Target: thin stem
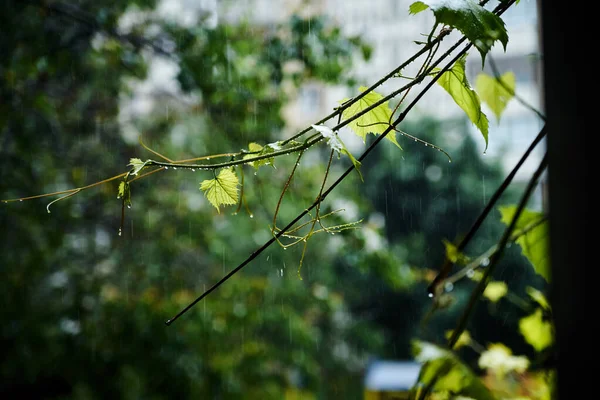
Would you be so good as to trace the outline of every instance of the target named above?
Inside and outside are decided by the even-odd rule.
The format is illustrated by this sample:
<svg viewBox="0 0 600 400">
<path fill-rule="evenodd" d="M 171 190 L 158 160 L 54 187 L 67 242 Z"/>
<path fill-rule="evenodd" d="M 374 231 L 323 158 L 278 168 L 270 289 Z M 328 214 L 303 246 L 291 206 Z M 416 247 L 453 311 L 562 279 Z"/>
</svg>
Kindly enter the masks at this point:
<svg viewBox="0 0 600 400">
<path fill-rule="evenodd" d="M 234 160 L 225 163 L 211 164 L 183 164 L 185 160 L 172 163 L 167 163 L 150 160 L 146 160 L 146 166 L 155 165 L 166 168 L 170 167 L 177 168 L 214 170 L 261 160 L 295 152 L 307 149 L 323 139 L 323 135 L 317 134 L 307 139 L 302 145 L 297 146 L 287 149 L 243 160 Z M 391 93 L 375 103 L 335 126 L 332 130 L 336 131 L 411 87 L 420 83 L 431 71 L 436 66 L 462 43 L 467 39 L 463 37 L 447 50 L 427 72 L 401 88 Z M 426 46 L 408 60 L 363 92 L 336 109 L 337 110 L 315 124 L 317 125 L 322 123 L 337 115 L 341 117 L 342 111 L 359 100 L 372 90 L 391 78 L 400 70 L 411 63 L 430 48 Z M 12 201 L 25 200 L 72 192 L 78 189 L 86 189 L 113 179 L 117 179 L 126 175 L 126 172 L 115 177 L 95 183 L 86 187 L 72 189 L 64 191 L 16 199 L 2 200 L 6 203 Z M 312 126 L 305 129 L 293 137 L 281 142 L 284 145 L 304 134 L 312 129 Z M 432 45 L 437 43 L 443 39 L 450 31 L 443 31 L 436 39 L 431 42 Z M 232 157 L 241 153 L 230 153 Z M 206 156 L 205 159 L 211 158 Z"/>
<path fill-rule="evenodd" d="M 310 229 L 304 240 L 303 250 L 301 255 L 297 272 L 298 276 L 302 281 L 301 270 L 306 252 L 308 243 L 308 241 L 314 232 L 315 225 L 320 218 L 320 209 L 321 201 L 323 190 L 325 186 L 332 162 L 335 151 L 331 149 L 330 154 L 324 177 L 317 198 L 318 203 L 316 207 L 315 216 L 313 219 Z"/>
<path fill-rule="evenodd" d="M 498 250 L 491 258 L 489 266 L 486 270 L 483 277 L 472 292 L 466 307 L 463 311 L 457 325 L 447 343 L 448 348 L 452 350 L 458 339 L 465 329 L 468 321 L 477 302 L 483 293 L 497 264 L 501 258 L 508 242 L 519 218 L 535 187 L 539 178 L 547 165 L 547 153 L 530 180 L 509 225 L 505 230 L 503 235 L 498 243 Z M 432 389 L 441 374 L 438 371 L 431 379 L 429 383 L 420 394 L 419 399 L 424 399 Z"/>
<path fill-rule="evenodd" d="M 142 135 L 139 135 L 138 140 L 141 146 L 148 151 L 168 161 L 169 162 L 173 163 L 174 161 L 159 153 L 145 145 L 145 144 L 142 139 Z"/>
<path fill-rule="evenodd" d="M 546 154 L 530 180 L 520 201 L 509 225 L 505 230 L 498 244 L 498 249 L 491 257 L 489 266 L 486 269 L 483 277 L 475 289 L 472 293 L 466 308 L 460 318 L 456 328 L 448 342 L 448 347 L 452 349 L 460 335 L 464 330 L 475 304 L 483 292 L 496 266 L 503 255 L 504 251 L 519 218 L 538 182 L 539 178 L 546 167 L 548 162 L 547 154 Z"/>
<path fill-rule="evenodd" d="M 266 154 L 245 159 L 233 160 L 227 162 L 212 164 L 193 164 L 176 162 L 178 163 L 167 163 L 158 161 L 150 160 L 147 161 L 148 165 L 156 165 L 170 168 L 193 169 L 213 170 L 235 166 L 271 158 L 283 155 L 290 154 L 303 150 L 305 150 L 321 140 L 322 138 L 320 135 L 316 138 L 300 145 Z"/>
<path fill-rule="evenodd" d="M 488 260 L 497 253 L 499 249 L 498 244 L 495 244 L 464 267 L 453 275 L 449 277 L 445 280 L 445 283 L 455 283 L 464 277 L 468 275 L 469 271 L 474 271 L 479 268 L 486 266 L 486 260 Z M 515 233 L 510 237 L 509 241 L 514 242 L 522 236 L 534 229 L 547 220 L 545 216 L 529 224 L 524 228 Z"/>
<path fill-rule="evenodd" d="M 55 203 L 62 200 L 72 196 L 78 193 L 79 193 L 80 189 L 78 189 L 74 191 L 63 196 L 59 198 L 54 200 L 47 204 L 46 208 L 48 213 L 52 213 L 50 211 L 50 206 Z"/>
<path fill-rule="evenodd" d="M 530 145 L 519 161 L 504 180 L 500 186 L 492 196 L 467 233 L 461 240 L 456 247 L 460 253 L 472 239 L 477 231 L 493 208 L 495 204 L 511 183 L 515 175 L 538 144 L 547 133 L 545 125 Z M 429 285 L 427 290 L 430 295 L 435 295 L 441 286 L 441 284 L 451 271 L 453 264 L 449 259 L 446 259 L 439 273 Z"/>
<path fill-rule="evenodd" d="M 35 199 L 57 195 L 68 194 L 74 194 L 78 193 L 83 190 L 91 188 L 126 176 L 129 172 L 125 172 L 115 176 L 84 186 L 78 188 L 74 188 L 66 190 L 49 193 L 31 196 L 13 199 L 0 200 L 0 202 L 6 203 L 19 201 L 23 201 Z"/>
<path fill-rule="evenodd" d="M 319 198 L 310 206 L 302 212 L 297 215 L 292 221 L 254 252 L 245 260 L 202 294 L 172 318 L 166 321 L 166 325 L 170 325 L 178 318 L 185 313 L 201 300 L 229 279 L 253 260 L 273 243 L 290 229 L 322 201 L 354 170 L 354 166 L 351 166 L 342 173 Z M 380 135 L 365 150 L 356 161 L 362 161 L 386 136 L 391 131 L 405 118 L 408 113 L 417 103 L 422 96 L 428 91 L 444 72 L 450 68 L 471 46 L 469 43 L 463 50 L 436 75 L 407 107 L 395 121 Z M 467 39 L 463 37 L 448 51 L 437 60 L 430 68 L 435 68 L 436 64 L 440 63 L 448 54 Z M 346 120 L 331 130 L 337 130 L 349 121 Z M 321 137 L 315 140 L 322 140 L 322 135 Z M 369 107 L 373 109 L 376 105 Z M 509 5 L 514 3 L 511 1 Z M 423 75 L 420 79 L 424 79 Z"/>
<path fill-rule="evenodd" d="M 393 77 L 425 53 L 436 44 L 442 41 L 444 37 L 451 33 L 448 31 L 438 37 L 429 43 L 407 60 L 359 94 L 335 109 L 335 111 L 326 116 L 313 125 L 319 125 L 324 123 L 337 115 L 341 115 L 343 111 L 360 100 L 362 98 Z M 308 132 L 313 128 L 308 127 L 283 142 L 284 143 L 294 140 Z"/>
<path fill-rule="evenodd" d="M 273 218 L 273 223 L 272 234 L 276 228 L 277 224 L 277 218 L 279 211 L 281 205 L 285 194 L 290 185 L 296 170 L 299 165 L 300 160 L 304 153 L 303 149 L 298 155 L 298 156 L 290 174 L 288 177 L 280 195 L 280 197 L 277 203 Z"/>
<path fill-rule="evenodd" d="M 422 72 L 428 68 L 430 63 L 433 59 L 434 55 L 436 54 L 440 47 L 441 41 L 437 41 L 435 45 L 431 46 L 425 59 L 419 70 L 416 75 L 418 77 Z M 392 112 L 388 121 L 391 122 L 393 117 L 410 92 L 410 88 L 405 91 L 405 92 Z M 439 24 L 435 23 L 432 29 L 428 38 L 428 44 L 431 43 L 431 39 L 434 32 L 438 25 Z"/>
</svg>

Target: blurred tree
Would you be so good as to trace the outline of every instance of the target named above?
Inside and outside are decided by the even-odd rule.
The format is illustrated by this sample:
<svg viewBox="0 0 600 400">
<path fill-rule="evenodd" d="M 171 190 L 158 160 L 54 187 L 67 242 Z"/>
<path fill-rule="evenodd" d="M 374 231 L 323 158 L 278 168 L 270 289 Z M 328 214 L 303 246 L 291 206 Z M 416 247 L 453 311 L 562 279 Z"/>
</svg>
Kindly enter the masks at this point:
<svg viewBox="0 0 600 400">
<path fill-rule="evenodd" d="M 182 321 L 166 329 L 164 323 L 271 237 L 270 224 L 293 157 L 279 157 L 275 167 L 263 166 L 259 175 L 248 165 L 236 169 L 246 183 L 240 206 L 217 214 L 198 189 L 199 181 L 212 178 L 212 172 L 171 169 L 132 183 L 132 206 L 120 231 L 122 213 L 115 180 L 48 207 L 48 211 L 15 203 L 0 209 L 0 219 L 7 232 L 0 248 L 3 260 L 1 341 L 6 353 L 2 364 L 0 390 L 9 397 L 28 395 L 34 398 L 305 398 L 361 398 L 361 371 L 370 356 L 408 357 L 408 343 L 428 302 L 421 282 L 443 257 L 442 238 L 451 240 L 463 232 L 482 206 L 480 181 L 494 188 L 500 178 L 499 169 L 482 164 L 471 140 L 443 142 L 438 125 L 431 121 L 404 128 L 424 139 L 450 149 L 455 160 L 450 170 L 439 152 L 424 148 L 401 151 L 383 146 L 363 164 L 364 184 L 353 174 L 323 205 L 322 214 L 332 212 L 329 224 L 352 223 L 365 218 L 360 230 L 348 230 L 339 235 L 322 233 L 309 243 L 300 280 L 298 276 L 302 245 L 285 252 L 275 246 L 259 256 L 252 265 L 200 303 Z M 280 139 L 286 128 L 280 111 L 299 86 L 310 80 L 355 85 L 354 79 L 346 74 L 356 51 L 367 57 L 370 49 L 358 38 L 346 38 L 322 16 L 307 20 L 296 16 L 281 26 L 257 26 L 246 22 L 222 23 L 209 29 L 200 17 L 196 24 L 183 26 L 154 13 L 154 1 L 7 2 L 0 20 L 4 30 L 0 42 L 5 54 L 0 65 L 1 197 L 18 198 L 34 193 L 54 192 L 95 182 L 123 169 L 131 158 L 147 155 L 180 159 L 247 149 L 250 142 L 264 143 Z M 317 197 L 328 152 L 317 150 L 304 159 L 278 216 L 289 221 Z M 135 92 L 156 65 L 175 72 L 178 85 L 170 91 Z M 476 248 L 493 243 L 500 228 L 492 224 Z M 443 319 L 431 329 L 438 338 L 446 327 Z M 341 174 L 341 162 L 328 171 L 332 177 Z M 137 145 L 140 135 L 149 147 Z"/>
<path fill-rule="evenodd" d="M 345 277 L 343 284 L 363 289 L 351 293 L 347 297 L 351 310 L 360 318 L 377 323 L 386 332 L 388 357 L 412 359 L 410 342 L 417 337 L 443 343 L 446 330 L 452 330 L 474 284 L 467 278 L 455 286 L 450 295 L 451 305 L 422 326 L 421 322 L 431 307 L 432 301 L 426 294 L 426 286 L 443 262 L 446 253 L 444 241 L 455 242 L 468 230 L 504 177 L 504 173 L 499 163 L 484 162 L 468 127 L 469 122 L 462 119 L 441 122 L 433 119 L 414 119 L 403 124 L 403 130 L 448 151 L 452 158 L 451 162 L 440 152 L 407 138 L 398 137 L 405 151 L 400 151 L 392 146 L 378 146 L 373 156 L 363 161 L 362 172 L 365 180 L 356 196 L 373 205 L 373 219 L 380 221 L 387 246 L 380 251 L 369 252 L 362 246 L 349 246 L 348 251 L 336 260 L 335 274 Z M 502 342 L 519 354 L 534 354 L 519 333 L 518 320 L 530 309 L 520 310 L 506 298 L 497 304 L 481 303 L 476 312 L 470 327 L 472 335 L 483 342 Z M 511 249 L 502 266 L 494 275 L 495 279 L 505 281 L 515 294 L 527 299 L 526 286 L 545 288 L 545 283 L 521 255 L 519 249 Z M 476 256 L 482 254 L 497 242 L 504 228 L 497 211 L 484 224 L 465 254 Z M 514 185 L 501 197 L 500 204 L 513 204 L 521 191 L 520 185 Z M 465 351 L 468 360 L 475 362 L 474 354 Z"/>
<path fill-rule="evenodd" d="M 270 233 L 257 220 L 273 210 L 261 205 L 262 198 L 277 198 L 279 189 L 270 180 L 245 195 L 258 218 L 241 212 L 235 219 L 217 215 L 198 190 L 198 178 L 190 180 L 190 173 L 170 171 L 170 177 L 159 176 L 133 185 L 133 208 L 128 211 L 124 233 L 117 235 L 121 211 L 114 182 L 43 210 L 43 206 L 0 210 L 1 225 L 8 228 L 2 242 L 2 316 L 6 322 L 1 329 L 3 356 L 0 392 L 9 397 L 29 395 L 33 398 L 205 398 L 279 398 L 298 395 L 360 397 L 360 372 L 369 351 L 381 345 L 378 334 L 352 320 L 341 293 L 328 290 L 325 285 L 296 279 L 296 268 L 298 251 L 268 253 L 255 270 L 240 276 L 205 301 L 185 323 L 166 329 L 163 322 L 238 262 Z M 2 147 L 1 191 L 6 198 L 81 186 L 108 176 L 142 151 L 126 130 L 141 132 L 149 145 L 177 159 L 249 146 L 247 141 L 269 140 L 285 126 L 280 114 L 292 88 L 311 78 L 335 82 L 351 79 L 343 75 L 361 41 L 342 38 L 340 31 L 319 17 L 308 21 L 294 16 L 289 24 L 269 29 L 245 24 L 183 27 L 152 14 L 154 2 L 7 2 L 1 17 L 4 56 L 0 68 Z M 156 58 L 177 66 L 181 90 L 188 94 L 189 102 L 150 92 L 144 100 L 151 103 L 150 114 L 125 113 L 121 100 L 135 95 L 133 82 L 142 82 Z M 306 259 L 327 262 L 333 257 L 323 249 Z M 119 22 L 125 14 L 136 16 L 133 26 L 123 27 Z M 314 54 L 310 45 L 327 49 L 327 59 Z M 286 61 L 300 65 L 299 71 L 286 71 Z M 315 186 L 319 183 L 305 178 L 303 185 Z M 286 178 L 273 169 L 273 180 Z M 294 210 L 281 210 L 284 218 Z M 297 200 L 313 196 L 308 191 Z"/>
</svg>

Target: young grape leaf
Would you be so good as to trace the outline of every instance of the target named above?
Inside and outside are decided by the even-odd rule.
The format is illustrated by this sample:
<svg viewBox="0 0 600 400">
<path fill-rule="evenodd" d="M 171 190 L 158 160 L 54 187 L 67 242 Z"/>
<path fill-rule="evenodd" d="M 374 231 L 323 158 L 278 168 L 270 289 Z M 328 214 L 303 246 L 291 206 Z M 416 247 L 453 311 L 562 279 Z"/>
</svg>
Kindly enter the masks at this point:
<svg viewBox="0 0 600 400">
<path fill-rule="evenodd" d="M 219 205 L 232 205 L 238 203 L 238 187 L 239 181 L 236 175 L 232 169 L 228 168 L 221 170 L 216 178 L 202 181 L 200 187 L 211 204 L 220 212 Z"/>
<path fill-rule="evenodd" d="M 494 303 L 501 299 L 501 298 L 505 296 L 508 291 L 508 288 L 505 282 L 499 281 L 489 282 L 484 291 L 483 296 L 487 298 Z"/>
<path fill-rule="evenodd" d="M 136 175 L 138 174 L 140 170 L 144 168 L 147 162 L 143 162 L 141 159 L 137 158 L 131 158 L 129 163 L 128 166 L 133 166 L 132 170 L 130 174 L 132 175 Z"/>
<path fill-rule="evenodd" d="M 521 214 L 519 219 L 515 227 L 515 234 L 522 230 L 527 232 L 519 236 L 515 243 L 520 245 L 523 254 L 531 263 L 535 271 L 540 275 L 548 282 L 550 282 L 551 276 L 549 257 L 549 249 L 548 245 L 549 229 L 547 221 L 541 222 L 530 229 L 531 225 L 541 221 L 544 217 L 543 213 L 533 211 L 525 209 Z M 516 206 L 503 206 L 498 208 L 501 214 L 501 220 L 504 224 L 509 225 L 513 217 L 516 210 Z"/>
<path fill-rule="evenodd" d="M 502 19 L 473 0 L 428 0 L 424 2 L 420 1 L 411 4 L 409 8 L 409 13 L 415 14 L 429 7 L 433 12 L 436 19 L 436 23 L 449 26 L 457 29 L 464 34 L 469 41 L 477 48 L 481 55 L 482 59 L 482 67 L 485 62 L 485 57 L 496 41 L 500 41 L 505 51 L 509 38 L 505 25 Z"/>
<path fill-rule="evenodd" d="M 509 101 L 514 97 L 515 89 L 515 83 L 516 79 L 514 73 L 509 71 L 497 78 L 484 73 L 481 73 L 477 76 L 475 86 L 477 92 L 481 98 L 481 100 L 487 104 L 495 115 L 498 122 Z"/>
<path fill-rule="evenodd" d="M 365 143 L 368 132 L 376 135 L 382 134 L 389 126 L 389 122 L 392 116 L 392 111 L 386 101 L 358 118 L 349 123 L 349 126 Z M 372 91 L 346 109 L 342 113 L 344 119 L 348 119 L 364 110 L 383 99 L 381 94 Z M 397 143 L 395 132 L 391 131 L 386 135 L 386 139 L 393 143 L 401 149 L 401 146 Z M 362 85 L 359 89 L 362 93 L 368 88 Z M 346 98 L 338 102 L 342 104 L 350 100 Z"/>
<path fill-rule="evenodd" d="M 413 15 L 425 10 L 428 8 L 429 8 L 429 6 L 421 1 L 416 1 L 409 6 L 409 14 Z"/>
<path fill-rule="evenodd" d="M 442 74 L 437 83 L 445 89 L 452 97 L 458 106 L 463 109 L 471 121 L 480 131 L 484 138 L 487 150 L 488 140 L 488 120 L 486 115 L 482 112 L 480 100 L 476 92 L 471 87 L 467 79 L 465 71 L 466 59 L 466 53 L 448 70 Z M 439 72 L 440 68 L 436 68 L 433 72 Z"/>
<path fill-rule="evenodd" d="M 268 144 L 264 147 L 256 143 L 253 142 L 248 145 L 248 150 L 254 154 L 248 154 L 243 157 L 243 159 L 250 159 L 255 157 L 260 156 L 266 155 L 274 152 L 276 150 L 272 146 Z M 274 157 L 267 158 L 255 161 L 249 162 L 247 163 L 256 169 L 263 165 L 274 165 Z"/>
<path fill-rule="evenodd" d="M 534 313 L 526 317 L 521 318 L 519 322 L 519 330 L 527 342 L 538 352 L 553 344 L 553 336 L 552 325 L 550 321 L 544 319 L 542 309 L 538 308 Z"/>
<path fill-rule="evenodd" d="M 352 162 L 362 181 L 364 181 L 360 170 L 361 163 L 358 161 L 346 147 L 339 136 L 330 128 L 324 125 L 312 125 L 312 128 L 321 133 L 326 140 L 329 145 L 333 150 L 339 154 L 342 153 L 348 156 L 351 161 Z"/>
<path fill-rule="evenodd" d="M 130 186 L 129 182 L 123 181 L 121 181 L 118 188 L 118 194 L 117 199 L 123 199 L 124 202 L 126 206 L 131 206 L 131 195 Z"/>
</svg>

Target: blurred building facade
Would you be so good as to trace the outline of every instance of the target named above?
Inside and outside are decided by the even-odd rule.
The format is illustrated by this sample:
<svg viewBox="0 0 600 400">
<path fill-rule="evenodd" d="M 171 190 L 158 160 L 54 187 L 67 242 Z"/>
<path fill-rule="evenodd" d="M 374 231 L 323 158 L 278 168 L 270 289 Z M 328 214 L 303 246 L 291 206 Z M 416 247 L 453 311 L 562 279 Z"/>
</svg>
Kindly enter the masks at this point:
<svg viewBox="0 0 600 400">
<path fill-rule="evenodd" d="M 357 60 L 353 68 L 353 73 L 360 85 L 369 86 L 414 54 L 421 47 L 414 41 L 423 40 L 430 31 L 434 21 L 433 13 L 428 10 L 414 15 L 409 14 L 409 7 L 415 0 L 331 0 L 317 1 L 285 0 L 279 1 L 264 0 L 222 1 L 217 10 L 219 19 L 232 20 L 248 18 L 256 23 L 268 25 L 283 21 L 295 12 L 304 16 L 325 15 L 342 28 L 347 36 L 359 36 L 373 47 L 372 58 L 368 61 Z M 493 76 L 490 59 L 501 73 L 512 71 L 516 77 L 516 91 L 518 96 L 532 106 L 541 111 L 541 62 L 539 43 L 538 7 L 535 0 L 521 0 L 502 16 L 509 32 L 509 41 L 506 52 L 499 43 L 494 46 L 486 60 L 484 72 Z M 485 153 L 487 157 L 499 159 L 507 170 L 512 169 L 544 124 L 537 115 L 513 98 L 499 121 L 484 103 L 483 108 L 489 120 L 489 145 Z M 286 109 L 286 118 L 292 131 L 301 129 L 331 112 L 341 99 L 355 95 L 345 87 L 331 87 L 316 82 L 304 86 L 298 94 L 296 101 Z M 441 88 L 437 87 L 429 91 L 409 114 L 409 118 L 429 116 L 444 120 L 465 116 L 463 112 Z M 538 164 L 544 152 L 544 146 L 539 146 L 517 176 L 517 180 L 523 180 L 529 177 Z M 472 50 L 467 60 L 467 78 L 474 87 L 476 76 L 482 71 L 480 55 Z M 407 81 L 401 78 L 395 78 L 388 81 L 377 90 L 384 95 L 404 85 Z M 453 44 L 458 35 L 454 33 L 443 40 L 440 53 Z M 476 128 L 472 126 L 472 132 L 483 154 L 485 147 L 485 142 Z M 403 72 L 409 77 L 419 66 L 415 63 Z M 487 9 L 498 3 L 491 1 Z"/>
</svg>

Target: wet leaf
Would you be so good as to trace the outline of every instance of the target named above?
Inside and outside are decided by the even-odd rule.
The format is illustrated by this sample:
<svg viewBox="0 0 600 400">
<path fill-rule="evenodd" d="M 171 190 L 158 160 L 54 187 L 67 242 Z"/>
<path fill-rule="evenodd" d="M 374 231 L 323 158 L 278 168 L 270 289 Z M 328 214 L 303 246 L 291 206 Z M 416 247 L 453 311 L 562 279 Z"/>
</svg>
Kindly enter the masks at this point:
<svg viewBox="0 0 600 400">
<path fill-rule="evenodd" d="M 388 100 L 348 124 L 351 129 L 365 142 L 367 134 L 371 133 L 375 135 L 381 134 L 388 128 L 392 115 L 392 111 L 389 106 Z M 348 119 L 364 110 L 383 99 L 383 96 L 376 92 L 372 91 L 346 109 L 342 113 L 344 119 Z M 386 135 L 386 139 L 393 143 L 401 149 L 396 139 L 395 132 L 391 131 Z M 362 93 L 368 88 L 362 85 L 359 89 Z M 342 104 L 351 99 L 345 99 L 339 102 Z"/>
<path fill-rule="evenodd" d="M 482 112 L 480 100 L 476 92 L 471 87 L 467 79 L 465 71 L 466 59 L 466 54 L 456 61 L 452 68 L 443 73 L 437 82 L 441 86 L 450 94 L 456 103 L 467 115 L 473 124 L 479 129 L 483 136 L 487 150 L 488 140 L 488 120 L 486 115 Z M 440 69 L 434 69 L 434 73 L 440 71 Z"/>
<path fill-rule="evenodd" d="M 339 136 L 330 128 L 324 125 L 312 125 L 312 128 L 321 133 L 326 140 L 328 144 L 335 152 L 344 154 L 348 156 L 362 180 L 363 178 L 360 169 L 361 164 L 352 154 L 346 147 Z"/>
<path fill-rule="evenodd" d="M 227 168 L 221 170 L 216 178 L 202 181 L 200 187 L 211 204 L 220 212 L 220 205 L 232 205 L 238 203 L 238 187 L 239 181 L 232 169 Z"/>
<path fill-rule="evenodd" d="M 515 76 L 513 72 L 506 72 L 506 73 L 497 78 L 481 72 L 477 77 L 475 82 L 476 90 L 482 101 L 488 105 L 496 117 L 497 121 L 499 122 L 502 113 L 505 109 L 508 103 L 514 96 L 516 81 Z"/>
<path fill-rule="evenodd" d="M 485 57 L 496 41 L 500 41 L 505 51 L 509 39 L 507 30 L 502 19 L 473 0 L 429 0 L 424 2 L 420 1 L 413 3 L 409 8 L 410 14 L 415 14 L 426 9 L 426 5 L 433 11 L 437 24 L 446 25 L 457 29 L 464 34 L 471 43 L 477 48 L 481 55 L 483 67 L 485 61 Z"/>
<path fill-rule="evenodd" d="M 145 168 L 145 162 L 138 158 L 131 158 L 129 164 L 126 165 L 130 166 L 134 167 L 133 168 L 130 174 L 133 175 L 137 175 L 141 169 Z"/>
<path fill-rule="evenodd" d="M 248 150 L 254 154 L 248 154 L 243 157 L 244 160 L 249 159 L 256 158 L 254 157 L 266 155 L 274 152 L 276 150 L 272 146 L 268 145 L 264 146 L 264 147 L 259 144 L 253 142 L 248 145 Z M 256 169 L 263 165 L 274 165 L 274 157 L 270 157 L 263 159 L 249 162 L 247 163 Z"/>
<path fill-rule="evenodd" d="M 131 206 L 131 195 L 130 186 L 129 182 L 123 181 L 121 181 L 118 188 L 118 194 L 117 199 L 123 199 L 125 205 L 127 206 Z"/>
<path fill-rule="evenodd" d="M 526 209 L 523 210 L 515 227 L 515 233 L 517 234 L 521 231 L 526 231 L 515 241 L 521 247 L 523 255 L 531 262 L 535 271 L 540 275 L 549 283 L 551 278 L 548 241 L 549 235 L 548 221 L 543 221 L 536 225 L 540 221 L 544 220 L 544 214 Z M 498 208 L 501 214 L 501 221 L 508 226 L 512 220 L 516 210 L 516 206 L 503 206 Z"/>
</svg>

